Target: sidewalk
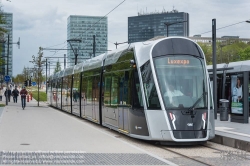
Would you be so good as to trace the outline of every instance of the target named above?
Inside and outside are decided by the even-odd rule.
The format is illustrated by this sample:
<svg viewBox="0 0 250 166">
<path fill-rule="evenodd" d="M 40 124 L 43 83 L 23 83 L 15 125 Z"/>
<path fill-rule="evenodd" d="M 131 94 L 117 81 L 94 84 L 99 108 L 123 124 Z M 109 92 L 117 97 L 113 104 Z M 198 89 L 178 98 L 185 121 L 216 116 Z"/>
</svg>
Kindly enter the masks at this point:
<svg viewBox="0 0 250 166">
<path fill-rule="evenodd" d="M 216 136 L 215 137 L 212 141 L 213 142 L 221 144 L 235 148 L 243 150 L 250 152 L 250 123 L 249 123 L 245 124 L 241 123 L 230 122 L 230 115 L 229 117 L 229 121 L 220 121 L 219 114 L 217 120 L 215 120 L 215 132 Z M 249 121 L 250 122 L 250 118 Z"/>
<path fill-rule="evenodd" d="M 9 102 L 7 107 L 1 107 L 2 113 L 0 111 L 0 165 L 72 165 L 176 165 L 165 159 L 163 159 L 137 147 L 108 134 L 101 129 L 96 128 L 85 121 L 61 112 L 52 108 L 41 102 L 42 107 L 37 107 L 37 102 L 34 100 L 28 102 L 24 111 L 21 107 L 20 98 L 18 98 L 18 103 Z M 5 99 L 1 102 L 5 103 Z"/>
</svg>

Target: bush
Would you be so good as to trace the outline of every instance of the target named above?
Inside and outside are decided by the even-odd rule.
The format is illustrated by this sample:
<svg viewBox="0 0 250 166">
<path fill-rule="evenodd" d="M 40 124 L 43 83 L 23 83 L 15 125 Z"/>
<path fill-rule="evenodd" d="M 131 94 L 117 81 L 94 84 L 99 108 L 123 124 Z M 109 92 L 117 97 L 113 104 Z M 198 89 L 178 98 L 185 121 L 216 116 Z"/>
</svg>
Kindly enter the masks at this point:
<svg viewBox="0 0 250 166">
<path fill-rule="evenodd" d="M 47 101 L 47 94 L 44 92 L 39 91 L 39 101 Z M 32 91 L 32 96 L 34 99 L 38 101 L 38 91 Z"/>
<path fill-rule="evenodd" d="M 5 107 L 5 104 L 0 104 L 0 107 Z"/>
</svg>

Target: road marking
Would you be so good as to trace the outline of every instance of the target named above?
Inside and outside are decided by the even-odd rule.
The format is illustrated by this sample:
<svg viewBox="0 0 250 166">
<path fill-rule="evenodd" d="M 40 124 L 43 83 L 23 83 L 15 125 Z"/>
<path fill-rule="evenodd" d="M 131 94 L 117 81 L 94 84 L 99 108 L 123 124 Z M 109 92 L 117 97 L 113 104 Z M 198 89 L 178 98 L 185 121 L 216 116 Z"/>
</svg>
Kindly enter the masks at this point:
<svg viewBox="0 0 250 166">
<path fill-rule="evenodd" d="M 236 135 L 244 136 L 245 137 L 249 137 L 250 139 L 250 135 L 249 134 L 245 134 L 232 131 L 227 131 L 230 130 L 234 129 L 235 128 L 221 127 L 215 127 L 215 130 L 218 131 L 224 132 Z"/>
</svg>

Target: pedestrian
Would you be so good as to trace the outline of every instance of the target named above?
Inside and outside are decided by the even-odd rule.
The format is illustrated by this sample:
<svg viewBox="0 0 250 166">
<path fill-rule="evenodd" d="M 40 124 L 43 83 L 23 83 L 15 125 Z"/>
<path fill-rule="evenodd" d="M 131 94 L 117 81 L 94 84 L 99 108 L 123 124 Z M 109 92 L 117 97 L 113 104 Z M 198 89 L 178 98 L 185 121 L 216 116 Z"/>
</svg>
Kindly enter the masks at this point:
<svg viewBox="0 0 250 166">
<path fill-rule="evenodd" d="M 24 86 L 22 90 L 20 91 L 21 101 L 23 110 L 24 109 L 26 105 L 26 97 L 28 94 L 28 93 L 25 86 Z"/>
<path fill-rule="evenodd" d="M 6 88 L 4 95 L 5 95 L 7 101 L 7 94 L 8 96 L 8 101 L 10 102 L 11 91 L 10 88 Z"/>
<path fill-rule="evenodd" d="M 13 99 L 14 103 L 17 103 L 17 98 L 19 95 L 19 91 L 17 90 L 17 86 L 15 86 L 15 88 L 12 92 Z"/>
</svg>

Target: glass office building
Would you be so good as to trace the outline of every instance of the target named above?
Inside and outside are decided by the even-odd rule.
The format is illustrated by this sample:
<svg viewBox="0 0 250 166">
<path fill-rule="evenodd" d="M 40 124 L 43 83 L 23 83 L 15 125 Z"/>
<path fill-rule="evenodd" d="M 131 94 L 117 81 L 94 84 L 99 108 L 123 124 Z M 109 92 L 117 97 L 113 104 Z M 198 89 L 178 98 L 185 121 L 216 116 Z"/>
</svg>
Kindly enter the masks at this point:
<svg viewBox="0 0 250 166">
<path fill-rule="evenodd" d="M 72 41 L 69 43 L 68 41 L 67 50 L 68 48 L 67 55 L 68 66 L 73 66 L 75 63 L 75 55 L 71 48 L 70 43 L 75 51 L 76 51 L 78 55 L 77 59 L 77 63 L 81 63 L 81 62 L 94 56 L 93 53 L 93 35 L 95 35 L 95 44 L 96 42 L 95 56 L 97 56 L 107 51 L 107 29 L 108 31 L 107 22 L 107 17 L 91 16 L 86 16 L 72 15 L 68 17 L 67 24 L 67 38 L 68 40 L 73 39 L 79 39 L 82 41 L 80 42 L 76 41 L 78 42 Z"/>
<path fill-rule="evenodd" d="M 148 40 L 157 36 L 167 36 L 167 26 L 163 23 L 168 23 L 181 22 L 181 23 L 174 24 L 168 26 L 168 36 L 183 36 L 188 37 L 189 35 L 189 15 L 188 13 L 180 12 L 174 10 L 170 12 L 155 13 L 147 14 L 138 14 L 138 16 L 128 17 L 128 42 L 130 43 L 144 41 Z M 186 22 L 182 22 L 183 21 L 187 21 Z"/>
<path fill-rule="evenodd" d="M 0 27 L 5 29 L 7 31 L 6 34 L 2 34 L 2 36 L 0 36 L 1 44 L 1 53 L 2 58 L 5 62 L 4 61 L 4 65 L 0 66 L 0 75 L 7 75 L 12 76 L 13 74 L 13 44 L 12 46 L 13 40 L 13 14 L 11 13 L 1 13 L 2 17 L 3 15 L 3 19 L 5 22 L 4 24 L 0 24 Z M 7 71 L 7 64 L 8 46 L 8 36 L 7 34 L 9 34 L 9 50 L 8 67 L 8 74 Z"/>
</svg>

